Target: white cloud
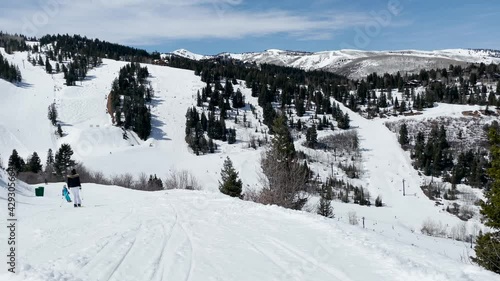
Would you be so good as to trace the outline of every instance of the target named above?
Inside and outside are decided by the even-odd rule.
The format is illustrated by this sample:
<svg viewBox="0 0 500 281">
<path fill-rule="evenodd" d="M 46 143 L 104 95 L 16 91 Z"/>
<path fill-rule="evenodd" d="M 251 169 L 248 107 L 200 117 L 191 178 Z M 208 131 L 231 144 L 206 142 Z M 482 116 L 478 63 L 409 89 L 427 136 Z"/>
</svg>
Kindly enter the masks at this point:
<svg viewBox="0 0 500 281">
<path fill-rule="evenodd" d="M 111 41 L 129 44 L 138 44 L 158 42 L 165 40 L 214 38 L 240 38 L 250 36 L 263 36 L 279 33 L 310 40 L 324 40 L 331 37 L 333 31 L 361 25 L 370 20 L 370 15 L 359 13 L 347 13 L 339 11 L 328 11 L 321 14 L 301 13 L 280 10 L 262 11 L 245 10 L 242 5 L 243 0 L 190 0 L 180 1 L 168 0 L 164 1 L 156 0 L 46 0 L 33 4 L 28 9 L 25 5 L 17 7 L 8 7 L 9 11 L 0 20 L 0 26 L 11 32 L 17 32 L 29 35 L 39 35 L 59 33 L 76 33 Z"/>
</svg>

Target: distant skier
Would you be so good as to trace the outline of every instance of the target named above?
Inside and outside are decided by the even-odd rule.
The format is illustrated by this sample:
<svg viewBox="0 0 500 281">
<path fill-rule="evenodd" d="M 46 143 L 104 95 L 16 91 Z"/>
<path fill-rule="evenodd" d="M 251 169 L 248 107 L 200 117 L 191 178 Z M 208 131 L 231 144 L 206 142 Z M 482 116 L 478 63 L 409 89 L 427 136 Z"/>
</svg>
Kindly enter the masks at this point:
<svg viewBox="0 0 500 281">
<path fill-rule="evenodd" d="M 66 186 L 65 184 L 63 187 L 62 194 L 62 195 L 66 200 L 68 202 L 72 202 L 70 195 L 70 193 L 67 187 Z"/>
<path fill-rule="evenodd" d="M 80 193 L 81 187 L 80 178 L 75 169 L 72 169 L 71 174 L 67 176 L 67 184 L 73 194 L 74 200 L 74 207 L 81 207 L 81 202 Z"/>
</svg>

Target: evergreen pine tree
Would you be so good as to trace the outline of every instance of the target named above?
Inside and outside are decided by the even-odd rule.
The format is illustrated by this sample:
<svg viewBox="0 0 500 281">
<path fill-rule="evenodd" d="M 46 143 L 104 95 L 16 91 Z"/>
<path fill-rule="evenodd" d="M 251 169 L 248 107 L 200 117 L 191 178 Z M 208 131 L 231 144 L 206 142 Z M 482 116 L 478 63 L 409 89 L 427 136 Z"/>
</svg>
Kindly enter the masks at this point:
<svg viewBox="0 0 500 281">
<path fill-rule="evenodd" d="M 302 209 L 308 198 L 302 193 L 306 188 L 309 175 L 297 158 L 292 136 L 288 130 L 286 118 L 282 113 L 275 119 L 273 128 L 274 134 L 269 148 L 261 159 L 261 167 L 267 179 L 263 187 L 261 201 L 264 204 L 273 204 L 287 208 L 298 210 Z"/>
<path fill-rule="evenodd" d="M 14 149 L 11 156 L 9 158 L 8 165 L 8 169 L 10 169 L 17 173 L 24 171 L 25 165 L 25 161 L 19 156 L 18 152 Z"/>
<path fill-rule="evenodd" d="M 402 147 L 406 147 L 409 143 L 408 129 L 406 123 L 403 123 L 400 128 L 399 133 L 399 142 Z"/>
<path fill-rule="evenodd" d="M 37 153 L 35 151 L 30 158 L 27 164 L 27 166 L 28 170 L 34 173 L 37 173 L 41 171 L 42 169 L 41 161 Z"/>
<path fill-rule="evenodd" d="M 221 181 L 219 181 L 219 190 L 224 194 L 228 195 L 232 197 L 242 198 L 242 183 L 238 176 L 238 172 L 234 169 L 233 164 L 229 157 L 227 157 L 223 164 L 223 168 L 221 171 Z"/>
<path fill-rule="evenodd" d="M 51 173 L 54 169 L 53 165 L 54 163 L 54 157 L 52 149 L 49 149 L 47 153 L 47 156 L 45 168 L 45 172 Z"/>
<path fill-rule="evenodd" d="M 203 102 L 199 92 L 198 90 L 197 97 L 197 106 L 200 107 L 203 105 Z"/>
<path fill-rule="evenodd" d="M 236 129 L 229 129 L 228 132 L 228 136 L 227 138 L 228 144 L 234 144 L 236 141 Z"/>
<path fill-rule="evenodd" d="M 487 269 L 500 274 L 500 134 L 495 128 L 491 128 L 488 135 L 491 147 L 491 167 L 488 171 L 488 175 L 492 178 L 493 182 L 491 188 L 485 193 L 486 201 L 481 204 L 481 213 L 486 219 L 485 224 L 493 229 L 493 232 L 480 235 L 477 239 L 475 249 L 476 253 L 476 257 L 472 257 L 472 260 Z"/>
<path fill-rule="evenodd" d="M 57 134 L 60 136 L 58 137 L 63 137 L 63 132 L 60 124 L 58 124 L 57 127 Z"/>
<path fill-rule="evenodd" d="M 350 119 L 348 113 L 343 114 L 345 115 L 339 114 L 339 117 L 337 118 L 338 126 L 341 130 L 342 129 L 346 130 L 350 128 Z"/>
<path fill-rule="evenodd" d="M 274 120 L 273 129 L 274 138 L 272 139 L 271 144 L 272 148 L 276 151 L 279 157 L 283 160 L 290 160 L 294 158 L 296 153 L 294 145 L 292 136 L 287 126 L 286 120 L 286 116 L 283 114 L 279 114 L 277 118 Z"/>
<path fill-rule="evenodd" d="M 276 116 L 276 112 L 273 107 L 271 103 L 266 103 L 263 108 L 263 122 L 270 128 L 271 134 L 272 132 L 272 125 Z"/>
<path fill-rule="evenodd" d="M 300 131 L 302 130 L 302 123 L 300 118 L 297 122 L 296 127 L 297 130 Z"/>
<path fill-rule="evenodd" d="M 201 135 L 199 138 L 199 145 L 200 149 L 203 154 L 207 154 L 209 151 L 208 141 L 206 139 L 204 135 Z"/>
<path fill-rule="evenodd" d="M 226 140 L 227 142 L 227 133 L 225 121 L 222 117 L 220 120 L 220 132 L 221 140 L 225 142 Z"/>
<path fill-rule="evenodd" d="M 48 108 L 48 118 L 51 122 L 53 126 L 56 126 L 57 122 L 58 114 L 57 109 L 55 103 L 52 103 Z"/>
<path fill-rule="evenodd" d="M 380 96 L 378 100 L 378 106 L 382 108 L 386 108 L 387 106 L 387 98 L 386 94 L 382 92 L 380 95 Z"/>
<path fill-rule="evenodd" d="M 317 144 L 318 140 L 317 139 L 317 134 L 316 125 L 314 125 L 309 128 L 308 129 L 306 133 L 306 138 L 307 146 L 311 148 L 315 148 Z"/>
<path fill-rule="evenodd" d="M 407 110 L 406 102 L 404 101 L 402 101 L 400 106 L 399 109 L 399 113 L 402 114 Z"/>
<path fill-rule="evenodd" d="M 52 149 L 49 149 L 47 155 L 46 166 L 50 166 L 53 165 L 54 161 L 54 158 Z"/>
<path fill-rule="evenodd" d="M 122 118 L 122 113 L 118 107 L 115 111 L 115 114 L 114 114 L 116 126 L 120 126 L 119 127 L 123 125 Z"/>
<path fill-rule="evenodd" d="M 323 115 L 322 122 L 321 122 L 323 127 L 328 127 L 328 122 L 326 116 L 327 115 Z"/>
<path fill-rule="evenodd" d="M 205 114 L 205 112 L 202 112 L 200 121 L 202 126 L 202 128 L 204 132 L 207 131 L 208 127 L 208 120 Z"/>
<path fill-rule="evenodd" d="M 299 98 L 295 100 L 295 107 L 297 116 L 302 117 L 305 113 L 305 111 L 304 100 L 303 100 Z"/>
<path fill-rule="evenodd" d="M 46 57 L 45 68 L 47 73 L 51 74 L 52 72 L 52 66 L 50 62 L 48 57 Z"/>
<path fill-rule="evenodd" d="M 225 85 L 224 89 L 225 97 L 228 98 L 232 97 L 234 93 L 234 90 L 233 85 L 227 78 L 225 81 Z"/>
<path fill-rule="evenodd" d="M 72 155 L 73 155 L 73 151 L 70 145 L 68 144 L 62 144 L 59 150 L 56 152 L 54 162 L 54 166 L 55 170 L 58 175 L 62 175 L 69 169 L 75 165 L 75 161 L 71 159 Z"/>
<path fill-rule="evenodd" d="M 151 114 L 148 108 L 144 105 L 145 106 L 140 107 L 136 116 L 134 127 L 134 130 L 142 140 L 145 140 L 150 136 L 152 128 L 151 125 Z"/>
<path fill-rule="evenodd" d="M 239 88 L 233 96 L 232 100 L 232 104 L 233 108 L 241 108 L 245 106 L 245 100 L 243 95 Z"/>
<path fill-rule="evenodd" d="M 332 197 L 332 190 L 331 186 L 323 185 L 321 191 L 321 197 L 317 211 L 318 214 L 324 216 L 328 218 L 334 218 L 333 209 L 331 205 Z"/>
<path fill-rule="evenodd" d="M 424 132 L 418 132 L 415 140 L 414 155 L 414 156 L 417 160 L 417 166 L 418 168 L 422 168 L 423 166 L 423 160 L 425 145 L 425 137 L 423 133 Z"/>
</svg>

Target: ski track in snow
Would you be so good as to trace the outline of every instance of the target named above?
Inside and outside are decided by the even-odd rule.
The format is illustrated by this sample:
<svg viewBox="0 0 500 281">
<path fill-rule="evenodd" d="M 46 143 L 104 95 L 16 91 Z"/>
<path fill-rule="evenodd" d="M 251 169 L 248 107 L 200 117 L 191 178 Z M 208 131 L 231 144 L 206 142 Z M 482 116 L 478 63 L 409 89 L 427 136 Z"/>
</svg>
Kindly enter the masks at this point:
<svg viewBox="0 0 500 281">
<path fill-rule="evenodd" d="M 70 202 L 57 209 L 50 206 L 59 203 L 61 184 L 48 184 L 44 198 L 18 196 L 31 203 L 19 209 L 19 245 L 18 255 L 21 259 L 21 273 L 13 277 L 0 274 L 0 280 L 61 281 L 134 281 L 138 280 L 155 281 L 178 280 L 182 281 L 263 280 L 324 280 L 347 281 L 381 280 L 392 281 L 398 280 L 413 281 L 431 280 L 442 281 L 500 280 L 497 275 L 457 261 L 418 246 L 396 241 L 389 236 L 384 236 L 370 230 L 303 212 L 298 212 L 271 206 L 265 206 L 230 198 L 217 194 L 193 191 L 139 192 L 111 186 L 85 185 L 85 208 L 74 208 Z M 423 244 L 433 245 L 433 237 L 419 236 Z M 443 239 L 440 243 L 452 244 Z M 4 243 L 4 237 L 0 237 L 0 243 Z"/>
<path fill-rule="evenodd" d="M 179 216 L 177 211 L 173 205 L 167 202 L 168 207 L 172 210 L 175 218 L 174 224 L 169 234 L 168 240 L 164 241 L 163 251 L 160 258 L 160 263 L 165 263 L 169 264 L 167 271 L 162 265 L 160 274 L 156 274 L 160 279 L 154 278 L 150 280 L 169 280 L 169 278 L 176 280 L 180 280 L 189 281 L 193 268 L 193 248 L 190 236 L 189 235 L 179 221 Z M 176 264 L 181 260 L 187 260 L 187 266 L 183 264 Z M 184 248 L 189 248 L 189 251 L 185 251 Z M 181 269 L 183 267 L 188 269 Z M 162 201 L 165 201 L 162 197 Z"/>
<path fill-rule="evenodd" d="M 177 212 L 174 206 L 165 202 L 164 198 L 159 197 L 155 204 L 167 205 L 174 217 L 173 223 L 149 211 L 142 214 L 156 218 L 144 221 L 135 229 L 112 235 L 88 261 L 81 266 L 82 279 L 113 281 L 111 280 L 180 280 L 189 281 L 193 270 L 193 249 L 189 234 L 179 222 Z M 143 270 L 131 274 L 129 269 L 136 266 L 139 261 Z M 133 213 L 128 215 L 123 219 L 129 219 L 135 215 L 135 207 Z"/>
</svg>

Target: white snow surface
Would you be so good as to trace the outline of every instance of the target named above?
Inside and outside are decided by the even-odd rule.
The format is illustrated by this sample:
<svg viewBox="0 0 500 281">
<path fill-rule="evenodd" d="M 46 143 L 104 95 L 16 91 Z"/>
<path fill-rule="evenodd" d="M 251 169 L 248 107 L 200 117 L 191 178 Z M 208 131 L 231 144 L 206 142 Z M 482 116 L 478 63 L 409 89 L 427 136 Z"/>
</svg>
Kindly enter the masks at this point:
<svg viewBox="0 0 500 281">
<path fill-rule="evenodd" d="M 62 184 L 49 184 L 45 189 L 45 197 L 33 197 L 25 192 L 17 196 L 18 229 L 17 236 L 18 275 L 0 273 L 0 280 L 12 281 L 25 280 L 35 281 L 110 280 L 253 280 L 336 280 L 340 281 L 391 280 L 419 281 L 426 280 L 447 281 L 500 280 L 499 276 L 475 266 L 450 259 L 446 254 L 429 251 L 426 247 L 451 243 L 445 240 L 421 236 L 416 244 L 409 244 L 388 233 L 382 234 L 337 220 L 324 218 L 316 215 L 242 201 L 215 193 L 192 191 L 174 191 L 146 192 L 134 191 L 113 186 L 83 185 L 83 208 L 75 208 L 69 203 L 63 202 L 60 194 Z M 5 181 L 0 182 L 0 197 L 5 198 Z M 6 245 L 6 235 L 1 235 L 0 245 Z"/>
</svg>

